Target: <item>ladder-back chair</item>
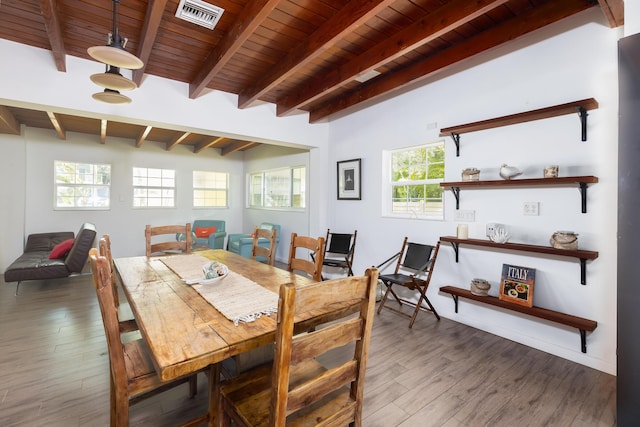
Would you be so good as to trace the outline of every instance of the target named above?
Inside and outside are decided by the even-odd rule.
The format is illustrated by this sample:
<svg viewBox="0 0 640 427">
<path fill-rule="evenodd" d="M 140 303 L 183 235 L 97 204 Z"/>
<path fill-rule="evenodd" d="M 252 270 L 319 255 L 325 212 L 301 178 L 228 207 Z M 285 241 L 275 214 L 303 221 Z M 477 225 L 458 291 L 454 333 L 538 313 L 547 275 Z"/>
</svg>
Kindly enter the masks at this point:
<svg viewBox="0 0 640 427">
<path fill-rule="evenodd" d="M 401 251 L 377 266 L 380 268 L 398 257 L 394 272 L 390 274 L 380 274 L 380 280 L 386 285 L 386 290 L 382 298 L 377 311 L 379 315 L 383 307 L 410 318 L 409 328 L 412 328 L 419 310 L 432 312 L 439 321 L 441 319 L 426 294 L 436 261 L 440 242 L 434 246 L 410 242 L 405 236 Z M 411 301 L 401 297 L 393 289 L 394 285 L 403 287 L 419 292 L 418 302 Z M 405 304 L 414 308 L 413 313 L 409 314 L 386 304 L 391 294 L 401 307 Z"/>
<path fill-rule="evenodd" d="M 295 233 L 292 233 L 288 261 L 288 271 L 292 272 L 299 271 L 305 272 L 316 281 L 322 281 L 322 268 L 324 256 L 324 251 L 325 241 L 324 237 L 315 238 L 306 236 L 299 236 Z M 308 253 L 308 257 L 298 257 L 298 249 Z"/>
<path fill-rule="evenodd" d="M 235 378 L 222 383 L 219 390 L 214 393 L 218 396 L 219 405 L 217 413 L 221 416 L 221 426 L 228 427 L 232 422 L 238 427 L 297 425 L 295 426 L 361 426 L 363 396 L 365 375 L 375 310 L 375 296 L 378 274 L 377 268 L 368 268 L 364 276 L 353 276 L 296 286 L 291 283 L 280 286 L 274 362 L 272 366 L 263 366 L 249 371 Z M 347 306 L 355 309 L 342 310 L 325 325 L 316 325 L 313 331 L 295 335 L 297 330 L 306 330 L 302 314 L 315 311 L 328 305 Z M 317 361 L 317 357 L 332 350 L 345 353 L 345 357 L 330 368 L 325 367 Z"/>
<path fill-rule="evenodd" d="M 268 265 L 273 265 L 275 260 L 276 250 L 277 232 L 276 228 L 269 229 L 256 227 L 253 234 L 252 253 L 252 259 L 265 259 Z M 268 239 L 268 247 L 263 246 L 260 239 Z"/>
<path fill-rule="evenodd" d="M 191 253 L 193 240 L 192 241 L 191 223 L 184 225 L 174 225 L 156 226 L 146 225 L 145 231 L 146 247 L 146 257 L 157 255 L 165 255 L 168 253 Z M 164 240 L 155 239 L 153 237 L 165 235 Z M 180 240 L 175 236 L 185 235 L 184 240 Z"/>
</svg>

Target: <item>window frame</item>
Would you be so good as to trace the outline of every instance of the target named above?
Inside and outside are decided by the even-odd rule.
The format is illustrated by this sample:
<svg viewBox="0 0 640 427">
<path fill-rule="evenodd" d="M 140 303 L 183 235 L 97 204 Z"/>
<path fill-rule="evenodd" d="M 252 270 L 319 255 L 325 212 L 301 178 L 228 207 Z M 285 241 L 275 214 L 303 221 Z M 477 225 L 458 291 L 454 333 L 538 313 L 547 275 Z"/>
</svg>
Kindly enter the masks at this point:
<svg viewBox="0 0 640 427">
<path fill-rule="evenodd" d="M 192 170 L 192 209 L 214 209 L 229 208 L 229 173 L 225 172 L 198 170 Z M 196 205 L 196 191 L 213 192 L 224 191 L 224 205 L 218 206 Z M 215 187 L 196 187 L 196 173 L 207 174 L 224 175 L 224 188 Z M 216 178 L 213 178 L 214 183 L 218 181 Z M 206 196 L 203 200 L 207 200 Z"/>
<path fill-rule="evenodd" d="M 148 167 L 132 166 L 132 209 L 175 209 L 177 206 L 177 172 L 175 169 L 171 169 L 152 167 Z M 151 205 L 147 204 L 143 206 L 136 206 L 136 189 L 154 190 L 159 190 L 161 194 L 160 198 L 161 204 L 159 205 Z M 136 180 L 139 176 L 136 173 L 136 169 L 143 169 L 147 171 L 146 179 L 149 180 L 149 170 L 162 172 L 160 177 L 152 177 L 161 180 L 161 185 L 136 185 Z M 162 193 L 168 190 L 172 190 L 173 194 L 172 198 L 173 202 L 171 206 L 163 205 L 164 196 Z M 164 172 L 172 172 L 173 176 L 173 186 L 164 186 L 162 181 L 165 179 L 170 179 L 163 176 Z M 149 197 L 148 195 L 144 198 L 148 203 Z"/>
<path fill-rule="evenodd" d="M 72 161 L 54 160 L 53 181 L 54 186 L 53 209 L 57 211 L 105 211 L 111 209 L 111 194 L 112 172 L 112 165 L 109 163 L 97 163 Z M 91 189 L 91 193 L 96 194 L 93 192 L 102 189 L 107 189 L 106 206 L 77 206 L 75 202 L 81 198 L 72 195 L 74 206 L 59 206 L 58 203 L 59 198 L 58 193 L 60 187 L 69 187 L 75 189 L 85 187 Z M 89 183 L 67 183 L 58 181 L 58 164 L 67 165 L 73 165 L 74 171 L 74 180 L 78 178 L 78 170 L 80 165 L 89 165 L 93 169 L 92 174 L 95 182 L 99 174 L 98 168 L 103 167 L 108 167 L 108 184 Z M 83 176 L 88 174 L 79 174 Z"/>
<path fill-rule="evenodd" d="M 445 192 L 444 188 L 440 187 L 440 209 L 436 211 L 437 214 L 429 213 L 425 206 L 421 211 L 412 211 L 408 208 L 406 212 L 394 212 L 394 202 L 393 198 L 394 192 L 394 187 L 398 186 L 393 180 L 393 157 L 395 153 L 404 152 L 425 148 L 427 152 L 424 159 L 427 161 L 426 174 L 428 175 L 430 164 L 441 164 L 442 172 L 442 176 L 438 178 L 427 178 L 419 180 L 408 180 L 406 185 L 438 185 L 445 180 L 444 170 L 446 165 L 445 150 L 445 139 L 438 139 L 433 141 L 417 145 L 396 148 L 383 151 L 382 195 L 382 214 L 384 217 L 439 221 L 444 221 L 445 217 Z M 429 158 L 428 149 L 439 146 L 442 151 L 442 162 L 435 162 L 429 163 Z M 423 200 L 429 199 L 426 193 Z"/>
<path fill-rule="evenodd" d="M 247 208 L 256 209 L 298 211 L 303 211 L 306 209 L 307 197 L 307 165 L 297 165 L 299 166 L 283 167 L 247 173 L 247 193 L 246 204 Z M 265 206 L 265 202 L 269 199 L 266 193 L 267 179 L 266 175 L 280 173 L 285 171 L 289 171 L 289 206 L 275 206 L 269 205 Z M 293 206 L 295 197 L 302 199 L 302 206 Z M 254 189 L 258 185 L 260 189 L 260 194 L 254 193 Z M 257 196 L 260 200 L 260 204 L 253 203 Z M 296 178 L 294 175 L 299 170 L 300 177 Z M 253 179 L 258 179 L 260 182 L 256 184 Z M 296 193 L 296 187 L 298 187 L 298 191 Z"/>
</svg>

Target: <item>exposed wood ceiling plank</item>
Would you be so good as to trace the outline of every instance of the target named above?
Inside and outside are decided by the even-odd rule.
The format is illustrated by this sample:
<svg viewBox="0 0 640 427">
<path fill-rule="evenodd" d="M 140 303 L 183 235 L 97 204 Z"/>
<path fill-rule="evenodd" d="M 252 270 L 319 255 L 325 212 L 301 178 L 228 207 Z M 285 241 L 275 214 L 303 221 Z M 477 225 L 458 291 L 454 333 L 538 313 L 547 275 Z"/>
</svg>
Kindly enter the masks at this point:
<svg viewBox="0 0 640 427">
<path fill-rule="evenodd" d="M 106 119 L 101 119 L 100 139 L 101 144 L 106 144 L 107 128 L 108 123 Z"/>
<path fill-rule="evenodd" d="M 20 125 L 15 117 L 7 107 L 0 106 L 0 133 L 12 134 L 16 135 L 20 135 Z"/>
<path fill-rule="evenodd" d="M 153 128 L 152 126 L 146 126 L 145 128 L 140 134 L 136 140 L 135 146 L 140 148 L 145 141 L 149 134 Z"/>
<path fill-rule="evenodd" d="M 182 134 L 182 135 L 172 142 L 167 144 L 166 149 L 168 151 L 172 150 L 174 148 L 187 138 L 187 137 L 192 134 L 190 132 L 186 132 Z"/>
<path fill-rule="evenodd" d="M 624 0 L 598 0 L 602 10 L 608 21 L 611 28 L 615 28 L 624 25 Z"/>
<path fill-rule="evenodd" d="M 66 133 L 64 129 L 60 123 L 58 119 L 53 112 L 47 112 L 47 114 L 52 125 L 56 131 L 58 135 L 59 139 L 66 140 Z"/>
<path fill-rule="evenodd" d="M 149 60 L 153 46 L 155 44 L 158 31 L 166 4 L 167 4 L 167 0 L 155 0 L 148 3 L 146 16 L 140 37 L 140 41 L 137 53 L 137 57 L 142 60 L 144 64 L 142 68 L 137 70 L 133 70 L 132 75 L 132 79 L 139 87 L 141 84 L 145 68 Z"/>
<path fill-rule="evenodd" d="M 59 14 L 58 12 L 56 0 L 40 0 L 41 9 L 53 56 L 58 71 L 66 72 L 66 53 Z"/>
<path fill-rule="evenodd" d="M 456 0 L 447 4 L 433 13 L 425 15 L 410 26 L 399 31 L 395 35 L 372 47 L 365 52 L 339 67 L 333 68 L 328 74 L 316 79 L 316 83 L 307 86 L 301 90 L 289 95 L 277 104 L 277 115 L 282 116 L 315 100 L 326 95 L 331 91 L 341 87 L 354 80 L 357 76 L 390 62 L 402 55 L 434 40 L 504 3 L 509 0 L 481 0 L 473 2 L 466 0 Z"/>
<path fill-rule="evenodd" d="M 232 28 L 214 50 L 209 54 L 205 62 L 194 80 L 190 83 L 189 94 L 190 99 L 194 99 L 200 96 L 209 83 L 224 67 L 252 34 L 259 25 L 263 22 L 278 4 L 280 0 L 252 0 L 238 17 Z"/>
<path fill-rule="evenodd" d="M 232 153 L 238 151 L 250 148 L 256 145 L 258 145 L 258 143 L 249 141 L 240 141 L 233 143 L 221 149 L 221 155 L 224 156 Z"/>
<path fill-rule="evenodd" d="M 215 147 L 218 144 L 224 141 L 228 140 L 228 138 L 222 137 L 217 137 L 207 142 L 199 144 L 198 145 L 194 147 L 194 153 L 199 153 L 204 150 L 211 147 Z"/>
<path fill-rule="evenodd" d="M 277 65 L 257 83 L 242 91 L 239 95 L 238 108 L 245 108 L 280 83 L 289 76 L 318 57 L 348 34 L 364 24 L 385 8 L 397 0 L 352 0 L 334 16 L 328 20 L 309 37 L 288 53 L 286 57 L 279 61 Z"/>
<path fill-rule="evenodd" d="M 451 66 L 484 51 L 495 47 L 583 10 L 592 6 L 587 0 L 565 0 L 561 2 L 549 2 L 481 33 L 459 44 L 439 52 L 424 60 L 394 73 L 380 76 L 368 84 L 364 84 L 347 95 L 333 101 L 328 102 L 310 112 L 310 123 L 316 122 L 333 114 L 352 107 L 365 101 L 373 100 L 379 97 L 420 81 L 435 74 L 446 70 Z"/>
</svg>

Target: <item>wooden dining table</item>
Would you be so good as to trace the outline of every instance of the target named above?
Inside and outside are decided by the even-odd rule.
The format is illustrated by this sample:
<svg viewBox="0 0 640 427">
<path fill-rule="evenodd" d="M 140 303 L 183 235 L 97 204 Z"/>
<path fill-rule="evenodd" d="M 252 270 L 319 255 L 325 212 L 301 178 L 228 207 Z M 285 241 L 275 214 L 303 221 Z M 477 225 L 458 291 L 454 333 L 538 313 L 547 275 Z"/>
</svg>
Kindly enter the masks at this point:
<svg viewBox="0 0 640 427">
<path fill-rule="evenodd" d="M 142 335 L 148 346 L 156 369 L 162 381 L 167 381 L 211 367 L 213 381 L 219 381 L 218 362 L 237 354 L 274 342 L 277 319 L 275 314 L 268 316 L 264 315 L 252 322 L 235 324 L 215 308 L 165 264 L 162 257 L 137 256 L 114 259 L 115 269 Z M 277 293 L 281 285 L 288 283 L 303 284 L 313 282 L 312 279 L 220 249 L 195 252 L 209 259 L 225 264 L 231 272 L 237 273 L 267 289 Z M 304 314 L 301 319 L 308 320 L 308 328 L 331 318 L 332 314 L 350 307 L 332 307 Z M 213 426 L 215 405 L 212 386 L 210 386 L 209 421 Z"/>
</svg>

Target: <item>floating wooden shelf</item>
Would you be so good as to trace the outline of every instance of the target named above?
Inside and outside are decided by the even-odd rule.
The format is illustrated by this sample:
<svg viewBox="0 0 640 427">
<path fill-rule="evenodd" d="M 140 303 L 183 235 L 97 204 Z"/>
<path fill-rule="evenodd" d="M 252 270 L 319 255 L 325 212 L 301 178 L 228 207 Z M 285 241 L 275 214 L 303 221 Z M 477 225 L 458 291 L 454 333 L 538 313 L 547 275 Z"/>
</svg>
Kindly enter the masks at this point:
<svg viewBox="0 0 640 427">
<path fill-rule="evenodd" d="M 511 250 L 525 252 L 546 254 L 563 257 L 577 258 L 580 262 L 581 268 L 581 284 L 586 286 L 586 261 L 598 258 L 599 254 L 597 251 L 577 250 L 557 249 L 550 246 L 543 246 L 509 242 L 503 243 L 497 243 L 489 240 L 481 239 L 461 239 L 451 236 L 442 236 L 439 241 L 451 243 L 456 255 L 456 262 L 458 262 L 459 245 L 462 244 L 477 246 L 489 247 L 506 250 Z"/>
<path fill-rule="evenodd" d="M 599 179 L 595 176 L 572 176 L 570 177 L 544 178 L 514 179 L 508 180 L 485 180 L 471 181 L 443 182 L 439 183 L 441 187 L 449 187 L 456 198 L 456 209 L 459 209 L 460 191 L 461 188 L 471 189 L 497 187 L 533 187 L 570 186 L 577 185 L 581 193 L 581 207 L 582 213 L 587 213 L 587 190 L 588 184 L 598 183 Z"/>
<path fill-rule="evenodd" d="M 587 110 L 597 109 L 599 105 L 597 101 L 593 98 L 589 98 L 564 104 L 533 110 L 505 116 L 440 129 L 440 136 L 451 136 L 456 146 L 456 155 L 459 156 L 460 134 L 516 124 L 575 113 L 580 115 L 582 135 L 581 137 L 582 141 L 587 141 Z"/>
<path fill-rule="evenodd" d="M 455 306 L 455 312 L 458 313 L 458 298 L 462 297 L 486 304 L 522 313 L 579 329 L 581 340 L 581 351 L 586 354 L 586 331 L 592 332 L 597 326 L 597 322 L 592 320 L 574 316 L 559 312 L 538 307 L 527 307 L 500 300 L 499 298 L 491 296 L 479 296 L 472 294 L 469 290 L 453 286 L 442 286 L 439 291 L 451 294 L 454 300 Z"/>
</svg>

